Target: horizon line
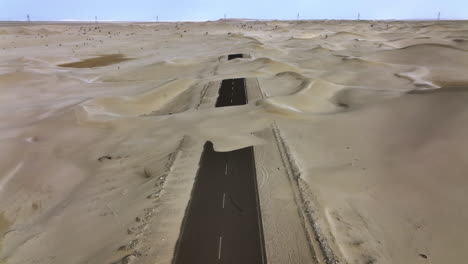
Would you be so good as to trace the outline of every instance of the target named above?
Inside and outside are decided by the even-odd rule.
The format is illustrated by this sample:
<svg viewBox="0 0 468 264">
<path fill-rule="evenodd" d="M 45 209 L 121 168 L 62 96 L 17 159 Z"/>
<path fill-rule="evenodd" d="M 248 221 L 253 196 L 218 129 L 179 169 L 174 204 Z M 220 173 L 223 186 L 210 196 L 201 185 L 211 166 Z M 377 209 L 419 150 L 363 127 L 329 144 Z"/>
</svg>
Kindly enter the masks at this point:
<svg viewBox="0 0 468 264">
<path fill-rule="evenodd" d="M 107 19 L 101 20 L 79 19 L 71 19 L 49 20 L 33 20 L 29 21 L 25 20 L 1 20 L 0 18 L 0 23 L 5 22 L 29 23 L 42 22 L 56 23 L 65 22 L 76 23 L 74 22 L 93 23 L 133 23 L 162 23 L 185 22 L 203 22 L 226 21 L 244 21 L 248 22 L 255 21 L 468 21 L 468 18 L 442 18 L 438 19 L 430 18 L 414 18 L 398 19 L 394 18 L 388 19 L 349 19 L 331 18 L 309 19 L 265 19 L 243 18 L 219 18 L 221 19 L 207 20 L 157 20 L 117 20 Z"/>
</svg>

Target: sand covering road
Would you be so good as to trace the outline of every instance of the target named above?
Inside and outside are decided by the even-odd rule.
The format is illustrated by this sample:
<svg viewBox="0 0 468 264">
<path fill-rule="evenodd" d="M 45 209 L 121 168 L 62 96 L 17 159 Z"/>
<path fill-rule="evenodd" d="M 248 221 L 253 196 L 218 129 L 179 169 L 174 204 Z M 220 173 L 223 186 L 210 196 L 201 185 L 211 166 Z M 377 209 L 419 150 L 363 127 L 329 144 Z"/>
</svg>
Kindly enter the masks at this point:
<svg viewBox="0 0 468 264">
<path fill-rule="evenodd" d="M 288 22 L 283 21 L 259 22 L 228 21 L 224 22 L 136 24 L 3 24 L 0 28 L 0 148 L 0 263 L 170 263 L 204 141 L 211 140 L 219 151 L 264 144 L 265 140 L 253 133 L 269 129 L 274 122 L 288 148 L 288 155 L 293 160 L 300 190 L 314 218 L 321 240 L 332 253 L 327 256 L 341 263 L 462 263 L 468 256 L 466 224 L 468 220 L 467 148 L 468 118 L 468 22 L 346 22 L 340 21 Z M 212 108 L 219 80 L 239 77 L 257 77 L 263 96 L 246 106 Z M 228 61 L 223 56 L 235 53 L 250 54 L 247 58 Z M 282 243 L 279 236 L 265 243 Z"/>
</svg>

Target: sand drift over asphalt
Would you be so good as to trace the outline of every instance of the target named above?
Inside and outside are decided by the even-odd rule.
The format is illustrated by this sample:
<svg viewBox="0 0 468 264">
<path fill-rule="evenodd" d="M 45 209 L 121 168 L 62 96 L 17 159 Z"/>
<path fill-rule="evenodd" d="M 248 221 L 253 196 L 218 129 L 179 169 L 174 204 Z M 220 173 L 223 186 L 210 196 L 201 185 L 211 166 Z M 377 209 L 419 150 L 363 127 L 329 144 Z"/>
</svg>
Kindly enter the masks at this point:
<svg viewBox="0 0 468 264">
<path fill-rule="evenodd" d="M 176 243 L 197 170 L 204 142 L 211 141 L 215 151 L 230 151 L 254 146 L 259 192 L 264 220 L 265 244 L 268 263 L 314 263 L 310 248 L 317 250 L 319 263 L 461 263 L 468 257 L 466 243 L 468 218 L 466 140 L 468 132 L 468 24 L 464 22 L 288 21 L 219 21 L 202 23 L 76 24 L 1 24 L 0 29 L 0 145 L 3 154 L 0 163 L 0 264 L 123 263 L 171 263 Z M 246 78 L 249 105 L 214 108 L 222 79 Z M 226 54 L 241 53 L 247 56 L 228 61 Z"/>
</svg>

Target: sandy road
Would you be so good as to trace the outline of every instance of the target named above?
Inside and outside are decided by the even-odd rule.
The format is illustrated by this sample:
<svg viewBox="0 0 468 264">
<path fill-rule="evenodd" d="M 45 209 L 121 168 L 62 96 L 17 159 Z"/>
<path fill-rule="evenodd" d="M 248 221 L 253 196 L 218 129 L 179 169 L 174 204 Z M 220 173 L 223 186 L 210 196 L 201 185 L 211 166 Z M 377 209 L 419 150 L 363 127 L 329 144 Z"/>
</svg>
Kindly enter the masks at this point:
<svg viewBox="0 0 468 264">
<path fill-rule="evenodd" d="M 174 260 L 175 264 L 193 263 L 266 263 L 256 178 L 255 162 L 253 152 L 253 146 L 228 152 L 215 152 L 211 142 L 207 142 L 204 148 L 196 181 L 192 192 L 192 196 L 185 219 Z M 245 104 L 247 101 L 245 87 L 245 78 L 224 80 L 220 89 L 216 107 L 220 107 Z M 230 56 L 230 60 L 238 56 Z"/>
</svg>

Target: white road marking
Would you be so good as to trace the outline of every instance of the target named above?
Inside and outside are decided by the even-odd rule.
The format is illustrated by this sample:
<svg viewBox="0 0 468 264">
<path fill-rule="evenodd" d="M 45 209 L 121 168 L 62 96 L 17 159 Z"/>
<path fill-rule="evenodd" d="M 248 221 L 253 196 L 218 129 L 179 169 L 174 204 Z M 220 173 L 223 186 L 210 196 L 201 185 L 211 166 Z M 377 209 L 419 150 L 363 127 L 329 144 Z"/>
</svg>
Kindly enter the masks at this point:
<svg viewBox="0 0 468 264">
<path fill-rule="evenodd" d="M 218 260 L 222 259 L 221 258 L 222 241 L 222 236 L 220 236 L 219 239 L 218 255 Z"/>
<path fill-rule="evenodd" d="M 225 207 L 225 193 L 223 193 L 223 197 L 222 206 L 223 210 Z"/>
<path fill-rule="evenodd" d="M 226 162 L 225 171 L 225 175 L 227 175 L 228 165 Z"/>
</svg>

